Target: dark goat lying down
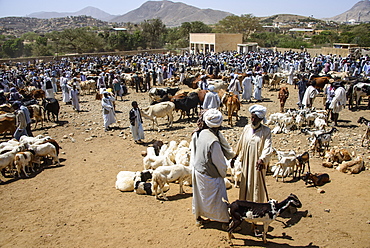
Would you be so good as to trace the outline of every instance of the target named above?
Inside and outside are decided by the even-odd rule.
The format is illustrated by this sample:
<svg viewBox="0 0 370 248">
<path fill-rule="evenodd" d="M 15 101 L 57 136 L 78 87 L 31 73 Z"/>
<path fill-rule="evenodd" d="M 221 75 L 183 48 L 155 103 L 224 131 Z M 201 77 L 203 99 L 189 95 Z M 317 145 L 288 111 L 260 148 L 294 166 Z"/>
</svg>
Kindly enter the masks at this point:
<svg viewBox="0 0 370 248">
<path fill-rule="evenodd" d="M 266 237 L 269 225 L 281 213 L 287 208 L 291 205 L 298 208 L 302 207 L 301 203 L 297 196 L 291 193 L 286 199 L 279 203 L 275 200 L 271 200 L 267 203 L 258 203 L 247 201 L 237 200 L 230 204 L 226 200 L 222 200 L 228 205 L 229 213 L 232 219 L 228 229 L 228 236 L 230 243 L 233 236 L 233 231 L 245 220 L 252 223 L 252 227 L 254 230 L 254 224 L 262 221 L 264 229 L 263 234 L 263 240 L 265 244 L 267 242 Z"/>
</svg>

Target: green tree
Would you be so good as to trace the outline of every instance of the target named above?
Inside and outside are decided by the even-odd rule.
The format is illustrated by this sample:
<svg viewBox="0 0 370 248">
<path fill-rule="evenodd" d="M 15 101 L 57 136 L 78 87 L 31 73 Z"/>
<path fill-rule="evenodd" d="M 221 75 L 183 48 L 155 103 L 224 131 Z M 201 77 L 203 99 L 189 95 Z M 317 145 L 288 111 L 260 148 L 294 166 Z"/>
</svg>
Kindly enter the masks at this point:
<svg viewBox="0 0 370 248">
<path fill-rule="evenodd" d="M 166 28 L 165 24 L 163 24 L 162 20 L 158 19 L 151 19 L 149 20 L 145 20 L 141 23 L 142 33 L 143 38 L 145 39 L 149 48 L 159 48 L 163 47 L 164 39 L 163 39 L 166 32 Z"/>
<path fill-rule="evenodd" d="M 17 57 L 21 57 L 23 53 L 24 43 L 23 45 L 23 40 L 19 38 L 14 38 L 16 39 L 12 39 L 6 40 L 2 46 L 2 49 L 5 56 L 14 58 Z"/>
<path fill-rule="evenodd" d="M 216 26 L 216 31 L 220 32 L 229 33 L 239 33 L 243 34 L 243 40 L 246 41 L 250 36 L 253 32 L 262 30 L 262 27 L 258 19 L 251 14 L 244 14 L 240 16 L 232 15 L 228 16 L 218 22 Z"/>
</svg>

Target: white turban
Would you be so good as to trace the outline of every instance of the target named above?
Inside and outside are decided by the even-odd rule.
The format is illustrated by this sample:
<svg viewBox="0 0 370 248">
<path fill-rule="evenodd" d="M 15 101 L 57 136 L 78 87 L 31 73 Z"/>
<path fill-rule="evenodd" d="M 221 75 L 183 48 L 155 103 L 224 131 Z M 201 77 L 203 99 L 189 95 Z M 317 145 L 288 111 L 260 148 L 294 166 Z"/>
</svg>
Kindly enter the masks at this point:
<svg viewBox="0 0 370 248">
<path fill-rule="evenodd" d="M 266 117 L 267 108 L 261 105 L 255 104 L 257 105 L 253 105 L 249 108 L 249 112 L 252 114 L 256 114 L 258 117 L 259 118 L 264 120 L 264 121 L 266 120 L 265 115 Z"/>
<path fill-rule="evenodd" d="M 214 85 L 210 85 L 208 88 L 208 90 L 213 92 L 215 90 L 215 86 Z"/>
<path fill-rule="evenodd" d="M 209 128 L 213 128 L 221 126 L 223 119 L 222 113 L 219 110 L 215 109 L 208 109 L 203 115 L 203 119 L 206 124 Z"/>
</svg>

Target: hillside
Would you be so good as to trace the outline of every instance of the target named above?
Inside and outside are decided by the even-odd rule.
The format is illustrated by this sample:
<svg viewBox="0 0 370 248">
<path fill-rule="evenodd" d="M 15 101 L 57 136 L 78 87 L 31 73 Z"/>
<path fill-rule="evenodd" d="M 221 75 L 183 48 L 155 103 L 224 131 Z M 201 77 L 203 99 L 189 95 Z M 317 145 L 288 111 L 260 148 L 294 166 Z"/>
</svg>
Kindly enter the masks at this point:
<svg viewBox="0 0 370 248">
<path fill-rule="evenodd" d="M 138 8 L 123 15 L 116 17 L 111 20 L 113 22 L 126 22 L 139 23 L 145 20 L 156 18 L 160 18 L 166 26 L 178 26 L 184 22 L 201 21 L 207 24 L 212 24 L 216 23 L 227 16 L 232 15 L 231 13 L 227 12 L 209 9 L 202 9 L 179 2 L 163 1 L 147 1 Z"/>
<path fill-rule="evenodd" d="M 59 18 L 71 16 L 90 16 L 96 19 L 104 21 L 108 21 L 115 17 L 115 16 L 105 12 L 97 8 L 89 6 L 76 12 L 61 12 L 63 13 L 57 12 L 39 12 L 31 13 L 28 17 L 40 18 L 41 19 Z"/>
<path fill-rule="evenodd" d="M 351 9 L 341 14 L 327 19 L 330 20 L 338 22 L 346 22 L 352 19 L 353 19 L 357 22 L 370 22 L 370 1 L 368 0 L 362 0 L 364 1 L 360 1 L 354 5 Z"/>
</svg>

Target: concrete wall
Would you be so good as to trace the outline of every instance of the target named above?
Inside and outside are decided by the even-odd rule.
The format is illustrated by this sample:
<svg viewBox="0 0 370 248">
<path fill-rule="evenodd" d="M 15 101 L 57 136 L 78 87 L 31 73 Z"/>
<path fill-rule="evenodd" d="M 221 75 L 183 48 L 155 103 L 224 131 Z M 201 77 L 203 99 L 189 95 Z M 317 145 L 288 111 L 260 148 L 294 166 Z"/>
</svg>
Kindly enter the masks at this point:
<svg viewBox="0 0 370 248">
<path fill-rule="evenodd" d="M 243 41 L 243 35 L 241 34 L 225 34 L 217 33 L 216 35 L 215 52 L 230 51 L 236 51 L 238 47 L 237 45 L 242 43 Z"/>
<path fill-rule="evenodd" d="M 210 51 L 210 47 L 214 45 L 214 52 L 218 52 L 229 51 L 237 50 L 237 44 L 243 43 L 242 42 L 242 34 L 208 33 L 190 33 L 190 50 L 193 46 L 196 52 L 201 50 L 206 51 Z"/>
</svg>

